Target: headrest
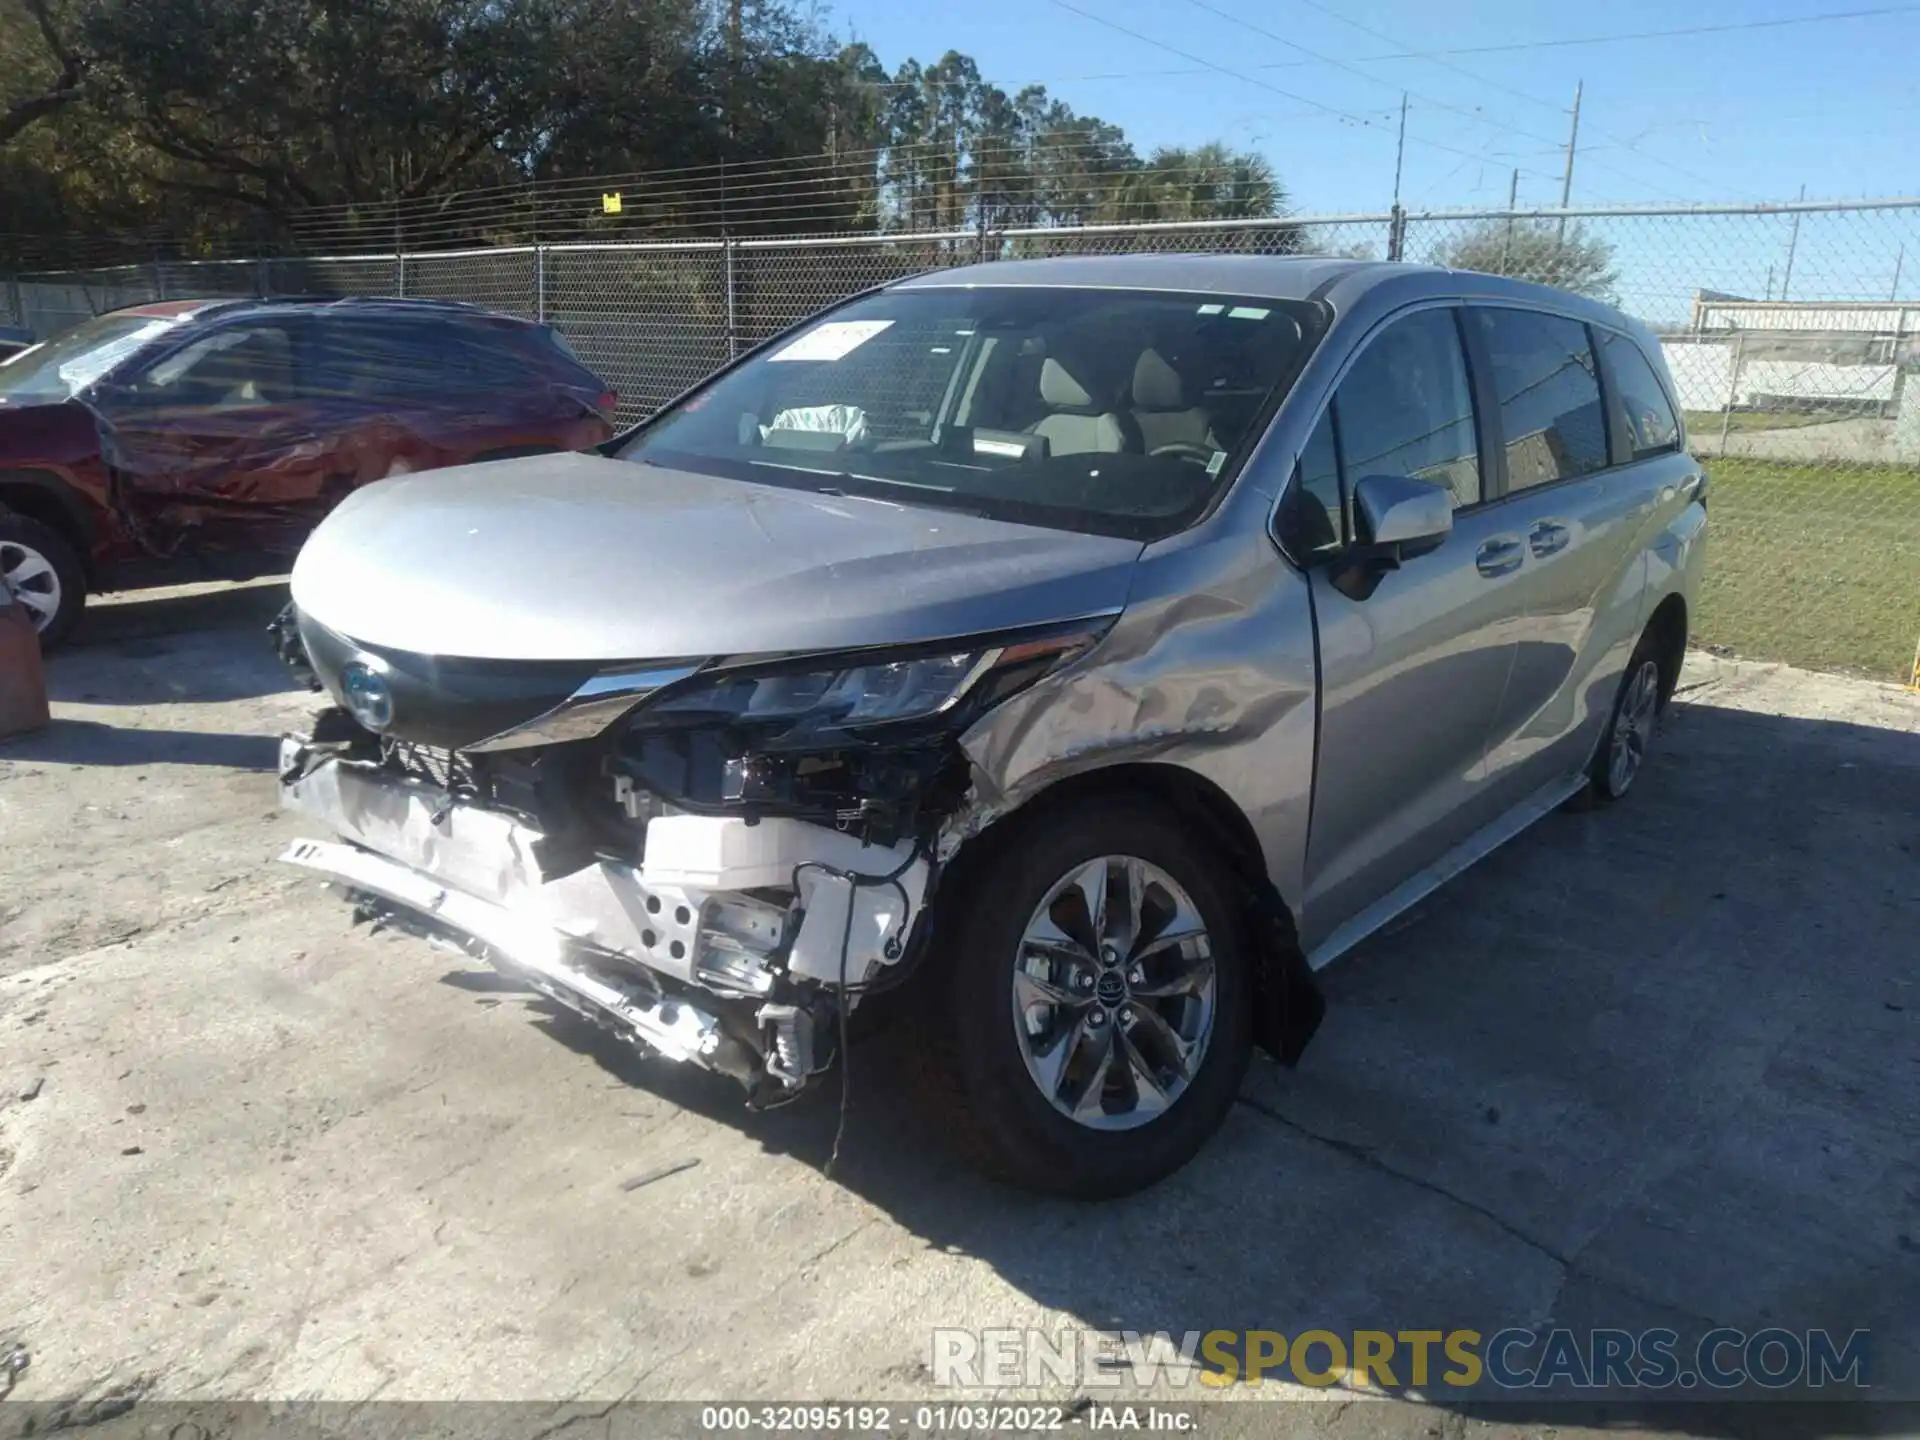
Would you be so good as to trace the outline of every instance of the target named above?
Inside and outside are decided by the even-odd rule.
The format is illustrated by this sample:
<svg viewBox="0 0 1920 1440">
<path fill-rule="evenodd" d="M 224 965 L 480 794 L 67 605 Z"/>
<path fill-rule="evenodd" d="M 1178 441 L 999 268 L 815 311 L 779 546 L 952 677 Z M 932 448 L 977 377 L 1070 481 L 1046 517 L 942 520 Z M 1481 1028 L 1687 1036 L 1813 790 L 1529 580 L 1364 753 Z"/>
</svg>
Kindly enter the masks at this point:
<svg viewBox="0 0 1920 1440">
<path fill-rule="evenodd" d="M 1083 409 L 1092 407 L 1095 403 L 1091 394 L 1056 358 L 1048 357 L 1041 368 L 1039 387 L 1042 400 L 1049 406 L 1062 409 Z"/>
<path fill-rule="evenodd" d="M 1186 408 L 1183 383 L 1178 373 L 1167 360 L 1154 349 L 1148 348 L 1142 352 L 1134 368 L 1132 384 L 1133 403 L 1136 408 L 1153 411 L 1178 411 Z"/>
</svg>

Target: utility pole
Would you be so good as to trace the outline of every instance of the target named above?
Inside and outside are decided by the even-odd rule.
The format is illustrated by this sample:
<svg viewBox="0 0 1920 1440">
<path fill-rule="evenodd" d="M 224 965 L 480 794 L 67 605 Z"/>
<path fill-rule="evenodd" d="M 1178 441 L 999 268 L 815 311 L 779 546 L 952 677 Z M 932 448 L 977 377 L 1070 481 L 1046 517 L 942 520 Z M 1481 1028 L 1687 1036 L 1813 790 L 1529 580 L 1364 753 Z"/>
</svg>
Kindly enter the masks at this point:
<svg viewBox="0 0 1920 1440">
<path fill-rule="evenodd" d="M 1560 209 L 1564 212 L 1570 203 L 1571 189 L 1576 152 L 1579 122 L 1584 83 L 1582 79 L 1576 85 L 1569 139 L 1566 151 Z M 1557 243 L 1564 244 L 1566 220 L 1563 212 L 1559 223 Z"/>
<path fill-rule="evenodd" d="M 1889 294 L 1889 301 L 1896 301 L 1904 256 L 1904 245 L 1902 244 L 1897 253 L 1892 282 Z"/>
<path fill-rule="evenodd" d="M 1404 215 L 1400 200 L 1409 95 L 1403 90 L 1399 121 L 1388 243 L 1388 260 L 1397 261 L 1403 258 L 1404 240 Z"/>
<path fill-rule="evenodd" d="M 1408 108 L 1408 95 L 1404 90 L 1400 109 L 1392 200 L 1393 208 L 1398 208 L 1400 199 Z"/>
<path fill-rule="evenodd" d="M 1514 213 L 1517 208 L 1517 193 L 1520 173 L 1517 167 L 1511 171 L 1508 207 L 1508 214 L 1504 239 L 1500 274 L 1510 274 L 1510 263 L 1515 221 Z"/>
<path fill-rule="evenodd" d="M 728 188 L 728 165 L 737 135 L 736 114 L 739 102 L 740 74 L 742 55 L 742 0 L 729 0 L 727 32 L 728 73 L 726 84 L 726 120 L 720 171 L 721 224 L 723 240 L 731 236 L 730 218 L 731 210 Z"/>
<path fill-rule="evenodd" d="M 1795 210 L 1781 285 L 1780 299 L 1784 302 L 1788 299 L 1793 266 L 1802 217 L 1801 211 Z M 1806 185 L 1802 184 L 1799 191 L 1799 199 L 1804 202 Z"/>
</svg>

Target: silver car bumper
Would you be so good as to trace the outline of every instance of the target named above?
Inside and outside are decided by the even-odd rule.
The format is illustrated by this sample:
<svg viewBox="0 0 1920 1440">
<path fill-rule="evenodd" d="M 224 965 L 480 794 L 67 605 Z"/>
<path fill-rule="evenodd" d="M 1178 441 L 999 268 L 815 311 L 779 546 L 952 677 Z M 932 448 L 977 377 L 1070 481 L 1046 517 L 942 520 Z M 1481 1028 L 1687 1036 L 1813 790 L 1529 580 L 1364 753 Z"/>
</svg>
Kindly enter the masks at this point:
<svg viewBox="0 0 1920 1440">
<path fill-rule="evenodd" d="M 837 832 L 795 822 L 760 822 L 752 855 L 742 859 L 742 821 L 674 819 L 655 848 L 652 822 L 646 868 L 603 858 L 559 876 L 545 874 L 540 861 L 545 836 L 517 817 L 450 799 L 444 792 L 374 766 L 315 753 L 302 736 L 281 741 L 281 803 L 328 829 L 338 840 L 297 840 L 281 856 L 424 930 L 450 940 L 666 1057 L 732 1073 L 750 1084 L 761 1065 L 737 1040 L 744 1029 L 772 1073 L 786 1080 L 777 1042 L 798 990 L 861 981 L 898 957 L 925 890 L 927 867 L 909 852 L 866 847 Z M 793 906 L 774 903 L 768 892 L 807 860 L 826 868 L 800 879 Z M 835 874 L 897 871 L 901 883 L 869 888 L 841 882 Z M 746 1025 L 722 1023 L 727 1010 L 747 1015 Z M 687 849 L 688 823 L 699 846 Z M 685 884 L 690 872 L 708 883 Z"/>
<path fill-rule="evenodd" d="M 722 1040 L 718 1019 L 687 1003 L 664 1000 L 656 990 L 622 984 L 579 964 L 570 963 L 568 940 L 558 931 L 500 905 L 451 889 L 384 857 L 352 845 L 302 840 L 294 842 L 280 859 L 318 873 L 357 892 L 390 901 L 478 943 L 504 969 L 522 974 L 545 989 L 557 987 L 569 1002 L 582 1001 L 631 1028 L 651 1048 L 669 1059 L 714 1065 Z"/>
</svg>

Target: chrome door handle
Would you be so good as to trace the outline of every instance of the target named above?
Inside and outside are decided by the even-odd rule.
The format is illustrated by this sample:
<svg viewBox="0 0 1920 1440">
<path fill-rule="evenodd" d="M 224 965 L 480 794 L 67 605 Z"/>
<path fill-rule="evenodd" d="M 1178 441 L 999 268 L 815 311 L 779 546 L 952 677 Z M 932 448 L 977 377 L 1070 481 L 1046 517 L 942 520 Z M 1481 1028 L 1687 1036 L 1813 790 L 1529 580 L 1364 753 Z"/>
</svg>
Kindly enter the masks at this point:
<svg viewBox="0 0 1920 1440">
<path fill-rule="evenodd" d="M 1520 567 L 1525 557 L 1525 546 L 1517 536 L 1495 536 L 1484 542 L 1476 553 L 1476 567 L 1483 576 L 1495 577 L 1511 573 Z"/>
<path fill-rule="evenodd" d="M 1567 526 L 1557 521 L 1541 520 L 1532 527 L 1528 535 L 1530 549 L 1535 557 L 1543 558 L 1564 549 L 1570 540 L 1570 533 Z"/>
</svg>

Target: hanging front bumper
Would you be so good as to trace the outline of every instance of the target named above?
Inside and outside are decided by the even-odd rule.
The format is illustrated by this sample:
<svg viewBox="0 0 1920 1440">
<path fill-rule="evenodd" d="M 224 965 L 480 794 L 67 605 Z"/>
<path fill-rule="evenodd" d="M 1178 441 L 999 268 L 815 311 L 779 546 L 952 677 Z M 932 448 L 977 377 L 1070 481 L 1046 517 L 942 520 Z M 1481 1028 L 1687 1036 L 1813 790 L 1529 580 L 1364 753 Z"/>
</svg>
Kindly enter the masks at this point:
<svg viewBox="0 0 1920 1440">
<path fill-rule="evenodd" d="M 301 735 L 281 742 L 281 803 L 329 829 L 338 840 L 298 840 L 280 857 L 339 886 L 411 928 L 448 939 L 666 1057 L 724 1071 L 753 1086 L 763 1066 L 791 1086 L 764 1018 L 867 978 L 898 958 L 927 886 L 927 866 L 910 851 L 866 846 L 839 832 L 795 821 L 663 815 L 648 823 L 646 861 L 634 865 L 603 856 L 559 875 L 544 870 L 545 836 L 520 817 L 484 807 L 371 763 L 328 753 Z M 839 877 L 898 871 L 898 883 L 859 887 Z"/>
</svg>

